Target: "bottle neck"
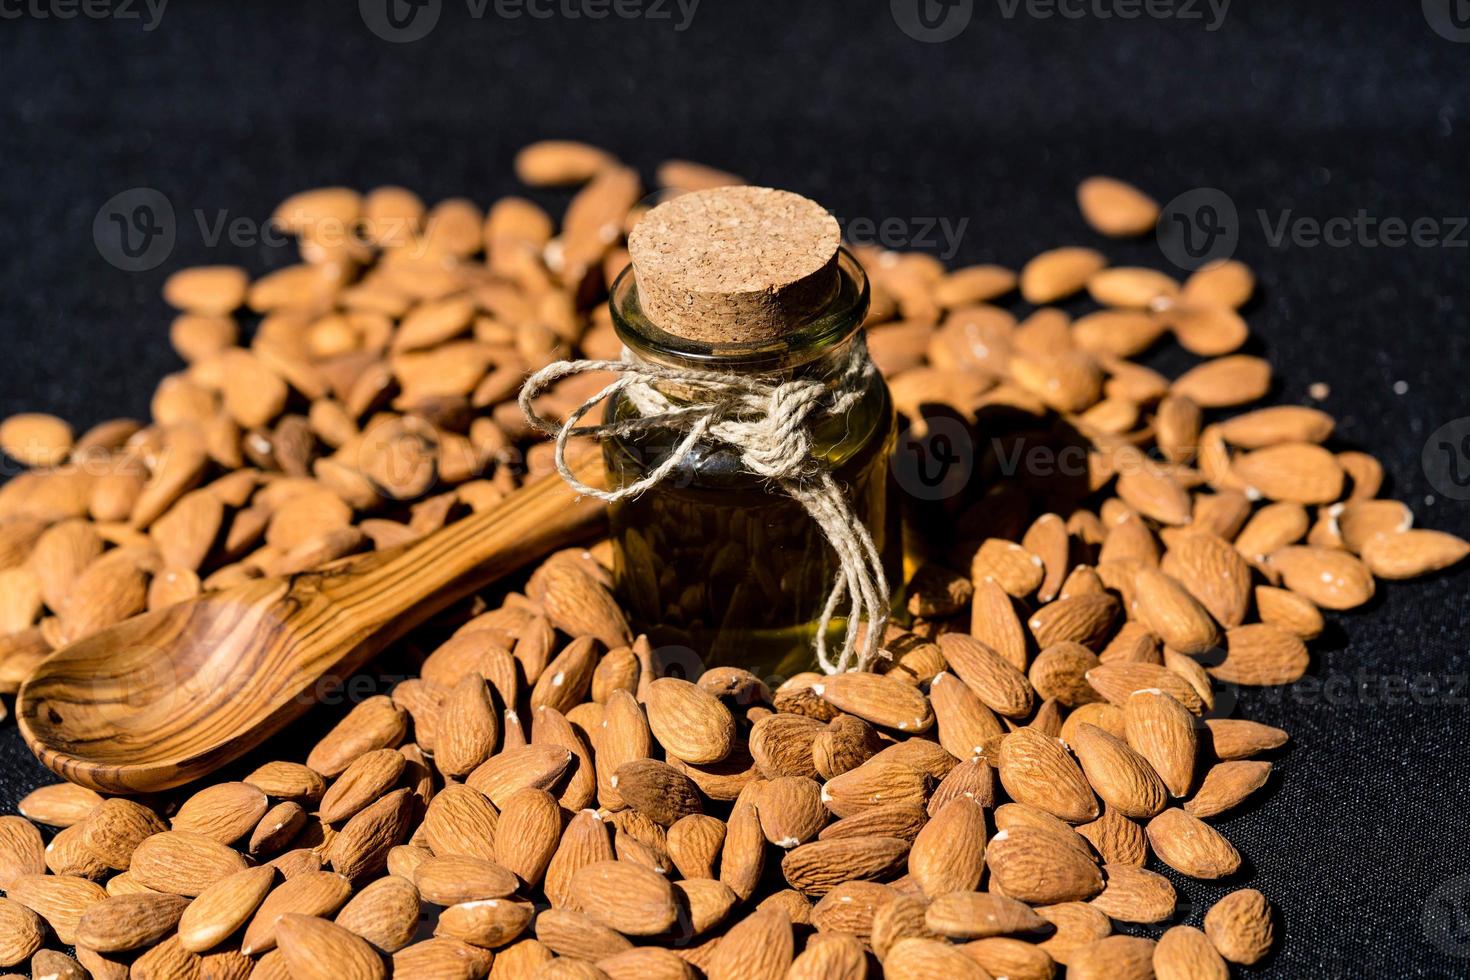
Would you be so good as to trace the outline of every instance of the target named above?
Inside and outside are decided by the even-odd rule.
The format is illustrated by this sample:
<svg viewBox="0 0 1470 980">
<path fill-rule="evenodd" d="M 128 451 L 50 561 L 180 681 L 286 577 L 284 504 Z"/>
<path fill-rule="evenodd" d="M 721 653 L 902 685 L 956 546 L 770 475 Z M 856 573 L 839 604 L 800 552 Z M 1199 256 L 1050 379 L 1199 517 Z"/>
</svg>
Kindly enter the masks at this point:
<svg viewBox="0 0 1470 980">
<path fill-rule="evenodd" d="M 794 323 L 780 338 L 753 344 L 711 344 L 687 339 L 662 329 L 645 316 L 638 302 L 636 277 L 630 265 L 612 286 L 610 303 L 615 329 L 627 349 L 638 359 L 676 369 L 777 376 L 830 377 L 835 380 L 846 366 L 853 343 L 861 343 L 861 326 L 869 304 L 869 287 L 865 273 L 854 257 L 844 249 L 838 256 L 838 284 L 830 304 L 806 321 Z"/>
</svg>

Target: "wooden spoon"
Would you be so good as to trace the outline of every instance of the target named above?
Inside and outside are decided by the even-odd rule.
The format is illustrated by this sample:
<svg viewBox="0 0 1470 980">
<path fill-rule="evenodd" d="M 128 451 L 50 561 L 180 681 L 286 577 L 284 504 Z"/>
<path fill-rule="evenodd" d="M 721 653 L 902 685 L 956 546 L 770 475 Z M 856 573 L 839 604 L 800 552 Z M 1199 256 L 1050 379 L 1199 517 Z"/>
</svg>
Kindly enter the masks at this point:
<svg viewBox="0 0 1470 980">
<path fill-rule="evenodd" d="M 554 473 L 511 494 L 495 506 L 408 545 L 280 578 L 262 579 L 138 616 L 63 648 L 40 664 L 21 690 L 16 711 L 22 735 L 42 762 L 65 779 L 105 792 L 136 793 L 166 789 L 195 779 L 242 755 L 287 725 L 385 646 L 453 602 L 546 553 L 587 536 L 599 524 L 605 509 L 596 498 L 580 498 Z M 577 467 L 585 481 L 601 479 L 600 453 L 593 453 Z"/>
</svg>

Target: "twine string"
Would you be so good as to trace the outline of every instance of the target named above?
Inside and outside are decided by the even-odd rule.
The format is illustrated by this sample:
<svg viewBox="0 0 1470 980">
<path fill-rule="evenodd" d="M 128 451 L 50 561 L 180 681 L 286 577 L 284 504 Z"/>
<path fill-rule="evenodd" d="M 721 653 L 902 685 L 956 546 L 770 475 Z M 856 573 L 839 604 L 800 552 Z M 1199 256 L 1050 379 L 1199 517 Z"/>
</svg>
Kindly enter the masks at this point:
<svg viewBox="0 0 1470 980">
<path fill-rule="evenodd" d="M 643 360 L 625 348 L 621 360 L 557 361 L 532 375 L 520 391 L 519 404 L 532 426 L 554 437 L 555 464 L 562 479 L 579 492 L 610 502 L 637 496 L 659 484 L 683 464 L 701 441 L 709 437 L 736 449 L 746 470 L 771 481 L 806 510 L 836 554 L 837 571 L 822 610 L 814 645 L 818 663 L 827 674 L 867 668 L 880 656 L 889 603 L 889 590 L 878 549 L 828 466 L 814 455 L 810 419 L 819 411 L 841 415 L 854 407 L 877 371 L 863 344 L 856 343 L 834 386 L 820 379 L 792 379 L 774 383 L 751 375 L 669 368 Z M 565 459 L 567 442 L 572 436 L 623 437 L 654 428 L 670 428 L 683 433 L 669 455 L 639 479 L 608 491 L 577 479 Z M 561 424 L 541 416 L 532 403 L 541 394 L 565 378 L 588 372 L 609 372 L 619 376 L 568 414 Z M 638 412 L 638 417 L 592 425 L 579 424 L 594 407 L 622 393 Z M 834 659 L 828 650 L 827 633 L 845 600 L 849 604 L 843 646 Z M 658 385 L 676 385 L 691 394 L 687 403 L 674 402 Z"/>
</svg>

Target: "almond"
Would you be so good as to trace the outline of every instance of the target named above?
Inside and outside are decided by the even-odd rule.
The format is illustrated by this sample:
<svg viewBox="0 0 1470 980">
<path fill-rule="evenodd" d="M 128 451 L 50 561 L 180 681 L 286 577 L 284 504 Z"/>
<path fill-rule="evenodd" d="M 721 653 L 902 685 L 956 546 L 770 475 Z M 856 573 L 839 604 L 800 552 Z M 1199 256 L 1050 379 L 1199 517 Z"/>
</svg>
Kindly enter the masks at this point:
<svg viewBox="0 0 1470 980">
<path fill-rule="evenodd" d="M 37 788 L 22 798 L 17 808 L 25 817 L 38 823 L 59 827 L 71 826 L 80 822 L 102 801 L 102 797 L 93 790 L 70 783 L 58 783 Z"/>
<path fill-rule="evenodd" d="M 335 871 L 350 879 L 357 879 L 383 867 L 390 849 L 403 841 L 408 832 L 414 808 L 413 798 L 408 789 L 398 789 L 354 815 L 331 841 L 326 850 L 326 855 Z"/>
<path fill-rule="evenodd" d="M 1206 818 L 1217 815 L 1235 807 L 1264 785 L 1271 772 L 1271 763 L 1262 761 L 1226 761 L 1213 766 L 1206 774 L 1197 792 L 1184 806 L 1186 813 L 1199 818 Z"/>
<path fill-rule="evenodd" d="M 42 945 L 45 939 L 45 931 L 40 916 L 19 902 L 6 898 L 0 900 L 0 966 L 7 967 L 15 966 L 30 958 Z"/>
<path fill-rule="evenodd" d="M 192 897 L 199 895 L 212 884 L 246 867 L 245 861 L 238 853 L 209 837 L 196 833 L 184 831 L 170 831 L 152 835 L 138 844 L 131 857 L 130 874 L 140 883 L 157 891 Z"/>
<path fill-rule="evenodd" d="M 45 857 L 45 847 L 38 829 L 26 819 L 16 816 L 0 816 L 0 888 L 8 888 L 11 881 L 26 875 L 44 874 L 46 870 Z"/>
<path fill-rule="evenodd" d="M 384 748 L 367 752 L 355 759 L 332 784 L 320 799 L 319 815 L 323 822 L 334 823 L 346 820 L 383 796 L 397 783 L 407 764 L 403 755 L 396 750 Z"/>
<path fill-rule="evenodd" d="M 1173 926 L 1161 936 L 1154 951 L 1152 965 L 1157 980 L 1229 980 L 1229 969 L 1204 932 L 1192 926 Z"/>
<path fill-rule="evenodd" d="M 721 940 L 705 972 L 710 980 L 783 980 L 793 960 L 794 944 L 789 919 L 776 909 L 754 912 L 732 927 Z"/>
<path fill-rule="evenodd" d="M 674 925 L 677 914 L 672 891 L 665 877 L 642 867 L 622 861 L 599 861 L 580 867 L 571 875 L 569 893 L 573 906 L 601 923 L 626 935 L 651 935 L 660 933 Z"/>
<path fill-rule="evenodd" d="M 1112 704 L 1123 708 L 1134 693 L 1141 690 L 1157 690 L 1172 697 L 1192 713 L 1197 714 L 1205 708 L 1200 695 L 1183 677 L 1162 666 L 1150 663 L 1117 662 L 1102 664 L 1086 673 L 1087 682 Z"/>
<path fill-rule="evenodd" d="M 561 745 L 541 744 L 511 748 L 497 754 L 475 769 L 466 779 L 466 785 L 482 793 L 495 805 L 500 806 L 515 792 L 527 788 L 550 790 L 559 785 L 574 760 L 573 753 Z"/>
<path fill-rule="evenodd" d="M 895 838 L 873 837 L 854 837 L 818 841 L 797 847 L 789 851 L 781 863 L 782 873 L 789 884 L 803 893 L 821 895 L 837 885 L 856 879 L 870 879 L 882 877 L 901 867 L 910 847 L 909 842 Z"/>
<path fill-rule="evenodd" d="M 1029 712 L 1034 702 L 1034 692 L 1025 675 L 1018 669 L 980 641 L 962 633 L 946 633 L 939 637 L 939 645 L 947 662 L 954 672 L 988 708 L 1005 717 L 1023 717 Z"/>
<path fill-rule="evenodd" d="M 504 946 L 524 932 L 533 918 L 534 909 L 529 903 L 498 899 L 490 899 L 451 906 L 442 912 L 435 930 L 436 934 L 488 949 Z"/>
<path fill-rule="evenodd" d="M 1048 980 L 1055 975 L 1056 965 L 1050 956 L 1035 944 L 1006 937 L 997 936 L 971 941 L 959 947 L 961 952 L 995 977 L 1007 977 L 1011 980 Z"/>
<path fill-rule="evenodd" d="M 1147 837 L 1143 827 L 1138 823 L 1120 814 L 1117 810 L 1105 806 L 1102 814 L 1097 820 L 1077 826 L 1076 832 L 1088 841 L 1106 864 L 1140 867 L 1145 863 L 1148 855 Z"/>
<path fill-rule="evenodd" d="M 1163 809 L 1167 802 L 1165 786 L 1149 762 L 1121 739 L 1093 725 L 1081 724 L 1074 733 L 1072 747 L 1090 784 L 1105 803 L 1123 815 L 1140 818 L 1153 816 Z"/>
<path fill-rule="evenodd" d="M 1361 555 L 1363 562 L 1375 576 L 1392 580 L 1412 578 L 1449 568 L 1459 563 L 1470 551 L 1470 543 L 1451 534 L 1429 530 L 1405 530 L 1395 534 L 1379 535 L 1362 546 Z"/>
<path fill-rule="evenodd" d="M 275 948 L 278 942 L 278 928 L 283 916 L 294 914 L 323 917 L 332 915 L 347 899 L 351 892 L 351 886 L 346 878 L 333 872 L 322 871 L 299 875 L 283 881 L 268 894 L 255 913 L 245 931 L 241 945 L 242 952 L 248 955 L 258 955 Z"/>
<path fill-rule="evenodd" d="M 561 839 L 562 827 L 562 814 L 555 798 L 545 791 L 534 788 L 526 788 L 509 795 L 501 809 L 496 837 L 497 862 L 527 884 L 535 885 L 540 883 Z"/>
<path fill-rule="evenodd" d="M 1038 306 L 1054 302 L 1072 295 L 1084 288 L 1089 278 L 1106 265 L 1107 261 L 1103 255 L 1091 249 L 1076 247 L 1065 247 L 1051 250 L 1037 255 L 1022 268 L 1019 280 L 1021 293 L 1028 303 Z"/>
<path fill-rule="evenodd" d="M 1304 504 L 1330 504 L 1342 495 L 1344 480 L 1343 471 L 1330 451 L 1311 443 L 1284 443 L 1255 450 L 1236 458 L 1231 465 L 1235 475 L 1244 485 L 1270 500 L 1294 502 Z"/>
<path fill-rule="evenodd" d="M 1046 928 L 1046 921 L 1028 906 L 1013 898 L 987 892 L 964 890 L 935 896 L 923 914 L 924 923 L 934 934 L 957 940 L 969 940 L 1034 932 Z"/>
<path fill-rule="evenodd" d="M 1012 733 L 1002 742 L 998 760 L 1000 779 L 1012 799 L 1038 808 L 1070 822 L 1083 822 L 1096 818 L 1100 812 L 1097 801 L 1080 767 L 1058 740 L 1029 728 L 1022 728 Z"/>
<path fill-rule="evenodd" d="M 1239 868 L 1241 861 L 1239 853 L 1220 833 L 1181 809 L 1171 807 L 1151 820 L 1147 826 L 1149 840 L 1155 854 L 1169 867 L 1191 877 L 1203 879 L 1221 878 L 1233 873 Z"/>
<path fill-rule="evenodd" d="M 794 960 L 786 976 L 791 980 L 859 980 L 867 975 L 866 950 L 857 938 L 840 934 L 820 934 L 807 941 L 806 949 Z"/>
<path fill-rule="evenodd" d="M 107 899 L 107 894 L 102 887 L 89 880 L 73 876 L 32 874 L 16 877 L 7 889 L 7 897 L 34 912 L 47 922 L 64 944 L 74 944 L 77 925 L 87 909 Z"/>
<path fill-rule="evenodd" d="M 837 817 L 848 817 L 875 807 L 898 803 L 923 804 L 930 782 L 928 775 L 905 763 L 872 760 L 855 769 L 839 775 L 828 781 L 822 788 L 822 801 Z"/>
<path fill-rule="evenodd" d="M 345 718 L 313 748 L 307 760 L 307 766 L 327 777 L 339 775 L 359 756 L 374 749 L 396 747 L 406 735 L 407 714 L 386 697 L 380 695 L 366 699 L 354 707 Z"/>
<path fill-rule="evenodd" d="M 1269 685 L 1290 683 L 1302 678 L 1309 665 L 1309 655 L 1301 638 L 1280 627 L 1265 623 L 1241 625 L 1226 632 L 1224 658 L 1206 668 L 1211 676 L 1230 683 L 1253 685 Z"/>
<path fill-rule="evenodd" d="M 718 762 L 730 754 L 735 734 L 733 718 L 728 709 L 716 698 L 695 684 L 676 678 L 660 678 L 649 685 L 645 701 L 649 725 L 653 735 L 668 753 L 688 763 L 697 765 Z"/>
<path fill-rule="evenodd" d="M 76 943 L 102 953 L 126 952 L 153 945 L 172 932 L 189 901 L 181 896 L 160 894 L 135 894 L 112 897 L 90 906 L 82 915 L 75 928 Z"/>
<path fill-rule="evenodd" d="M 1105 883 L 1103 891 L 1092 900 L 1092 904 L 1117 921 L 1137 923 L 1158 923 L 1174 915 L 1176 904 L 1176 893 L 1172 884 L 1163 876 L 1139 867 L 1120 865 L 1104 865 Z"/>
<path fill-rule="evenodd" d="M 1138 937 L 1117 935 L 1104 938 L 1075 952 L 1069 961 L 1067 975 L 1078 980 L 1150 980 L 1153 976 L 1154 941 Z"/>
<path fill-rule="evenodd" d="M 1248 965 L 1256 964 L 1269 953 L 1274 943 L 1274 925 L 1272 908 L 1263 894 L 1253 889 L 1241 889 L 1226 895 L 1207 912 L 1204 919 L 1205 932 L 1222 957 L 1232 962 Z"/>
<path fill-rule="evenodd" d="M 413 869 L 413 883 L 426 902 L 445 906 L 508 896 L 516 890 L 518 883 L 514 876 L 499 864 L 482 858 L 460 855 L 427 857 Z"/>
<path fill-rule="evenodd" d="M 1151 232 L 1159 218 L 1159 208 L 1156 202 L 1133 186 L 1113 178 L 1094 175 L 1082 181 L 1077 188 L 1077 199 L 1084 218 L 1095 230 L 1110 237 L 1134 237 Z"/>
<path fill-rule="evenodd" d="M 345 929 L 323 919 L 301 914 L 289 914 L 282 917 L 277 927 L 281 952 L 292 977 L 304 980 L 375 980 L 386 976 L 386 971 L 376 951 L 364 940 Z"/>
<path fill-rule="evenodd" d="M 199 791 L 185 801 L 173 818 L 171 825 L 173 830 L 197 833 L 224 844 L 233 844 L 252 831 L 268 808 L 265 794 L 255 786 L 244 782 L 214 784 Z"/>
<path fill-rule="evenodd" d="M 812 692 L 839 710 L 856 716 L 877 726 L 913 733 L 922 733 L 932 726 L 934 718 L 930 704 L 921 692 L 887 675 L 854 672 L 832 675 L 811 686 Z"/>
<path fill-rule="evenodd" d="M 467 786 L 450 784 L 433 797 L 424 815 L 422 828 L 425 839 L 437 857 L 457 855 L 492 861 L 496 858 L 496 842 L 499 814 L 484 795 Z"/>
<path fill-rule="evenodd" d="M 1007 896 L 1034 904 L 1052 904 L 1060 902 L 1084 901 L 1098 894 L 1103 888 L 1102 874 L 1091 859 L 1077 849 L 1059 841 L 1058 836 L 1050 832 L 1028 827 L 1015 827 L 1002 830 L 993 837 L 987 849 L 987 861 L 992 877 L 993 886 L 1002 889 Z"/>
<path fill-rule="evenodd" d="M 277 881 L 275 869 L 267 865 L 239 871 L 216 882 L 200 893 L 183 912 L 178 924 L 178 937 L 185 950 L 201 953 L 218 945 L 248 922 Z"/>
<path fill-rule="evenodd" d="M 1241 759 L 1278 748 L 1288 741 L 1288 734 L 1280 729 L 1244 719 L 1208 719 L 1206 723 L 1210 732 L 1212 747 L 1217 757 L 1223 760 Z"/>
</svg>

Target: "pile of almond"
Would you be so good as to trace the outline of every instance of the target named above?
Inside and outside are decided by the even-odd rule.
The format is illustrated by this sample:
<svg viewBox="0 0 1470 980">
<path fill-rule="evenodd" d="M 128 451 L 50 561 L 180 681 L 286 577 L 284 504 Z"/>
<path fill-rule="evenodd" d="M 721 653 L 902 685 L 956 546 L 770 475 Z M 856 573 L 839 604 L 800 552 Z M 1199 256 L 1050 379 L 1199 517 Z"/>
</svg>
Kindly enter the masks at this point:
<svg viewBox="0 0 1470 980">
<path fill-rule="evenodd" d="M 1313 407 L 1285 406 L 1228 414 L 1267 394 L 1269 365 L 1239 350 L 1254 278 L 1239 262 L 1209 265 L 1182 283 L 1154 270 L 1110 267 L 1099 251 L 1069 246 L 1035 257 L 1017 273 L 994 265 L 947 271 L 928 256 L 858 249 L 874 281 L 868 339 L 902 412 L 919 428 L 939 410 L 980 425 L 997 410 L 1082 437 L 1084 500 L 1059 512 L 1029 513 L 1049 484 L 1036 470 L 990 480 L 938 508 L 950 524 L 904 591 L 910 628 L 889 627 L 879 673 L 763 678 L 729 667 L 686 678 L 687 662 L 633 635 L 615 599 L 608 545 L 553 554 L 517 591 L 461 608 L 414 677 L 355 704 L 318 743 L 160 798 L 107 798 L 65 783 L 36 789 L 0 825 L 0 964 L 43 976 L 115 978 L 614 978 L 1053 978 L 1218 978 L 1270 954 L 1277 922 L 1264 895 L 1242 887 L 1207 910 L 1202 929 L 1180 924 L 1175 884 L 1148 865 L 1202 880 L 1238 879 L 1243 860 L 1217 823 L 1265 785 L 1286 732 L 1216 711 L 1219 684 L 1286 684 L 1304 675 L 1324 613 L 1366 603 L 1378 578 L 1406 578 L 1454 565 L 1470 548 L 1453 536 L 1413 529 L 1404 505 L 1377 497 L 1382 469 L 1370 455 L 1326 449 L 1334 421 Z M 302 262 L 252 281 L 240 268 L 186 269 L 168 280 L 164 297 L 181 311 L 170 334 L 187 367 L 158 386 L 151 422 L 110 421 L 80 436 L 51 416 L 21 415 L 0 424 L 0 447 L 31 469 L 0 488 L 0 689 L 11 693 L 47 652 L 134 614 L 216 588 L 410 540 L 497 500 L 547 461 L 512 399 L 526 372 L 573 353 L 617 356 L 604 299 L 644 193 L 635 172 L 591 146 L 543 142 L 521 152 L 516 170 L 530 185 L 578 187 L 559 228 L 528 199 L 424 204 L 402 188 L 313 190 L 284 202 L 277 219 L 300 237 Z M 1147 233 L 1158 207 L 1128 185 L 1093 177 L 1078 190 L 1084 216 L 1104 235 Z M 1133 360 L 1168 336 L 1203 360 L 1172 381 Z M 659 168 L 659 186 L 672 192 L 736 179 L 678 160 Z M 577 378 L 546 397 L 552 414 L 578 404 L 597 379 Z M 1100 308 L 1075 318 L 1052 305 L 1085 290 Z M 1036 309 L 1021 320 L 997 304 L 1017 294 Z M 241 347 L 239 317 L 260 320 Z"/>
</svg>

